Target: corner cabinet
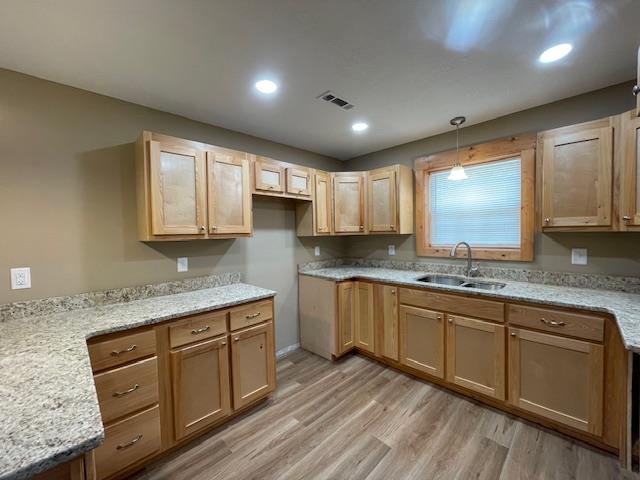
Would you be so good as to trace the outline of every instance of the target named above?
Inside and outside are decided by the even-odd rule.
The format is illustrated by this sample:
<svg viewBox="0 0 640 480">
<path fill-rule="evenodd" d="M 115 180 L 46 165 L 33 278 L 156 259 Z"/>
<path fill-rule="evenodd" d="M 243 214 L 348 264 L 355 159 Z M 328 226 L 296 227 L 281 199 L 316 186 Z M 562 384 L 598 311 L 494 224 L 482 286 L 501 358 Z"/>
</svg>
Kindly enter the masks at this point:
<svg viewBox="0 0 640 480">
<path fill-rule="evenodd" d="M 628 112 L 622 116 L 621 128 L 623 133 L 623 142 L 621 155 L 622 159 L 622 163 L 621 188 L 620 187 L 621 199 L 620 217 L 619 219 L 620 229 L 624 231 L 640 231 L 640 117 L 636 117 L 635 112 Z"/>
<path fill-rule="evenodd" d="M 594 228 L 607 229 L 612 226 L 612 201 L 614 152 L 613 143 L 614 133 L 613 118 L 600 120 L 543 132 L 540 137 L 542 156 L 542 230 L 566 228 L 578 231 L 582 229 L 589 230 Z"/>
<path fill-rule="evenodd" d="M 350 350 L 354 347 L 355 305 L 354 301 L 355 297 L 355 282 L 348 281 L 339 283 L 337 287 L 337 309 L 338 313 L 337 318 L 336 347 L 333 355 L 338 356 Z"/>
<path fill-rule="evenodd" d="M 144 131 L 136 143 L 136 179 L 138 226 L 138 236 L 141 241 L 205 239 L 219 237 L 226 238 L 250 235 L 252 231 L 251 220 L 251 199 L 249 161 L 246 153 Z"/>
<path fill-rule="evenodd" d="M 355 284 L 355 346 L 359 348 L 373 353 L 375 344 L 374 319 L 374 302 L 373 283 L 358 281 Z"/>
</svg>

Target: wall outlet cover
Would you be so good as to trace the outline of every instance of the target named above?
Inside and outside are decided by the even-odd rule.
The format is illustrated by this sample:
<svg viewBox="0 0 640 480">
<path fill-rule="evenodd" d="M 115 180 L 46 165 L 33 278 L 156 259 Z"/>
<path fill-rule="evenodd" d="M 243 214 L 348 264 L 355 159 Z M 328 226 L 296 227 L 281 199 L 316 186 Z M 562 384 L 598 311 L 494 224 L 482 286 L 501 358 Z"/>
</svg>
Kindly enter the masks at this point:
<svg viewBox="0 0 640 480">
<path fill-rule="evenodd" d="M 319 246 L 315 246 L 314 251 L 314 255 L 316 256 L 320 256 L 321 252 L 320 254 L 320 248 Z"/>
<path fill-rule="evenodd" d="M 30 267 L 21 267 L 17 268 L 10 268 L 11 280 L 11 289 L 27 289 L 31 288 L 31 280 Z"/>
<path fill-rule="evenodd" d="M 391 256 L 395 256 L 396 254 L 396 249 L 395 245 L 388 245 L 388 255 Z"/>
<path fill-rule="evenodd" d="M 572 250 L 571 261 L 573 265 L 587 265 L 588 261 L 587 249 L 583 248 L 573 248 Z"/>
<path fill-rule="evenodd" d="M 177 271 L 180 272 L 187 272 L 188 270 L 188 257 L 178 257 L 177 260 Z"/>
</svg>

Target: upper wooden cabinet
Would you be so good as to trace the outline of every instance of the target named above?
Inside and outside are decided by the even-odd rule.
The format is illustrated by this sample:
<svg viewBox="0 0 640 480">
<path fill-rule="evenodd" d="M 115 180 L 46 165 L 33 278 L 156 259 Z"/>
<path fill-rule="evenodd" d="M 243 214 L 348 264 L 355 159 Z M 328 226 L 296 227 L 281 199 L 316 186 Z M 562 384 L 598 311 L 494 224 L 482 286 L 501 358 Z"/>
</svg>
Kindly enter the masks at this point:
<svg viewBox="0 0 640 480">
<path fill-rule="evenodd" d="M 201 143 L 144 131 L 136 143 L 136 165 L 138 228 L 139 239 L 143 241 L 202 239 L 220 237 L 246 236 L 251 234 L 251 206 L 249 174 L 247 154 Z"/>
<path fill-rule="evenodd" d="M 613 144 L 613 118 L 607 118 L 602 120 L 594 121 L 544 132 L 540 134 L 542 157 L 542 229 L 556 229 L 589 230 L 593 228 L 606 229 L 612 226 L 612 196 L 614 149 Z"/>
<path fill-rule="evenodd" d="M 250 187 L 250 178 L 249 161 L 246 153 L 219 148 L 207 151 L 207 172 L 209 227 L 209 235 L 251 234 L 252 229 L 252 203 Z"/>
<path fill-rule="evenodd" d="M 255 158 L 255 190 L 276 193 L 285 193 L 285 168 L 278 164 L 274 160 L 264 157 L 259 156 Z"/>
<path fill-rule="evenodd" d="M 337 234 L 366 234 L 365 186 L 366 172 L 343 172 L 343 173 L 333 173 L 333 192 L 334 232 Z"/>
<path fill-rule="evenodd" d="M 621 192 L 619 222 L 620 230 L 627 231 L 636 231 L 640 230 L 640 118 L 636 116 L 634 111 L 622 115 L 621 130 L 622 128 L 621 163 L 621 177 L 620 194 Z"/>
<path fill-rule="evenodd" d="M 151 214 L 151 235 L 205 235 L 206 192 L 204 155 L 202 151 L 182 145 L 174 144 L 169 141 L 162 142 L 151 140 L 147 143 L 149 158 L 149 198 Z"/>
<path fill-rule="evenodd" d="M 332 225 L 332 188 L 331 177 L 327 172 L 314 171 L 314 183 L 315 194 L 313 210 L 314 222 L 314 230 L 316 235 L 326 235 L 331 233 Z"/>
<path fill-rule="evenodd" d="M 312 191 L 311 176 L 311 170 L 303 167 L 286 167 L 286 192 L 290 194 L 305 196 L 310 196 Z"/>
<path fill-rule="evenodd" d="M 369 233 L 391 233 L 408 234 L 413 233 L 413 170 L 403 165 L 393 165 L 368 172 L 367 202 L 368 224 Z"/>
</svg>

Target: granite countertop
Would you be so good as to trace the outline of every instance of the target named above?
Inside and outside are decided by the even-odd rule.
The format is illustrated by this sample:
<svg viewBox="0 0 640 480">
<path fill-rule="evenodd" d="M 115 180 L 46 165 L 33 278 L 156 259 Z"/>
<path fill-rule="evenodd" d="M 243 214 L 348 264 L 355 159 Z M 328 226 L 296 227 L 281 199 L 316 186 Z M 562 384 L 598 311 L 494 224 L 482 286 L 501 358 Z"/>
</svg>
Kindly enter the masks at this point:
<svg viewBox="0 0 640 480">
<path fill-rule="evenodd" d="M 358 278 L 414 287 L 434 289 L 496 298 L 502 300 L 524 301 L 537 304 L 589 310 L 609 313 L 615 317 L 624 345 L 630 350 L 640 354 L 640 294 L 625 293 L 616 291 L 588 289 L 512 281 L 479 277 L 475 280 L 504 283 L 505 287 L 499 290 L 485 290 L 420 282 L 417 279 L 429 274 L 438 273 L 371 267 L 358 267 L 346 266 L 344 267 L 323 268 L 299 272 L 301 274 L 336 281 L 341 281 Z"/>
<path fill-rule="evenodd" d="M 0 479 L 18 480 L 29 477 L 97 447 L 103 441 L 104 433 L 86 342 L 88 338 L 206 311 L 230 306 L 274 296 L 276 292 L 246 284 L 237 283 L 218 287 L 48 315 L 0 322 L 0 453 Z"/>
</svg>

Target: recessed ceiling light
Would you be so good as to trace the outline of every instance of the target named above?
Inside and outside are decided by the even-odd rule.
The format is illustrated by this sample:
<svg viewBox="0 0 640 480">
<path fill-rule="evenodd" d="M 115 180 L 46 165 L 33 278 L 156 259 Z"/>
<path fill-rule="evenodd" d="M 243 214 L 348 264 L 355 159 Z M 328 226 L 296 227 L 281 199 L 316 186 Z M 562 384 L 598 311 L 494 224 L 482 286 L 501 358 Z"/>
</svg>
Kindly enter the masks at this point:
<svg viewBox="0 0 640 480">
<path fill-rule="evenodd" d="M 277 92 L 278 86 L 274 81 L 264 79 L 256 82 L 254 87 L 260 92 L 266 94 L 271 94 Z"/>
<path fill-rule="evenodd" d="M 539 57 L 539 61 L 542 63 L 548 63 L 556 61 L 564 57 L 570 53 L 573 48 L 571 44 L 567 43 L 562 43 L 549 48 L 542 53 Z"/>
<path fill-rule="evenodd" d="M 369 126 L 367 123 L 363 122 L 356 122 L 351 127 L 353 131 L 357 132 L 361 132 L 367 130 Z"/>
</svg>

